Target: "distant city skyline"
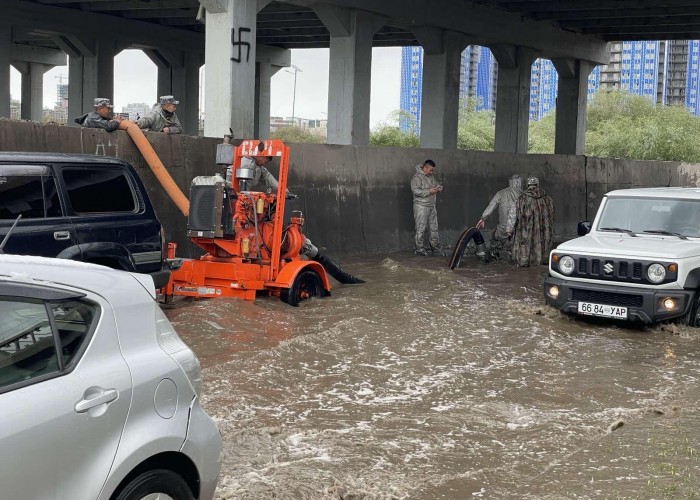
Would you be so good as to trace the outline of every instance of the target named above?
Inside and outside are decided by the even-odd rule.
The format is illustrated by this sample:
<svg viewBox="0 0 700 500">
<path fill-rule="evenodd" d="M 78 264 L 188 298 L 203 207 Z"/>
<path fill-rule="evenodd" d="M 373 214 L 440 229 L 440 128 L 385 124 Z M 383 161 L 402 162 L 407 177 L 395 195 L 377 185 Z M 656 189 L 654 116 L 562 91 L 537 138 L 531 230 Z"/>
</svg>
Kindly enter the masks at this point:
<svg viewBox="0 0 700 500">
<path fill-rule="evenodd" d="M 297 76 L 295 116 L 308 119 L 327 119 L 329 49 L 294 49 L 292 53 L 292 63 L 302 70 Z M 136 50 L 125 50 L 115 58 L 115 87 L 114 98 L 115 110 L 120 111 L 127 105 L 146 102 L 152 104 L 157 101 L 157 68 L 143 52 Z M 392 112 L 400 108 L 399 100 L 401 47 L 373 48 L 372 75 L 372 90 L 370 105 L 370 125 L 375 127 L 388 119 Z M 282 68 L 271 80 L 271 115 L 291 117 L 294 88 L 294 75 Z M 62 77 L 65 84 L 68 80 L 68 66 L 53 68 L 44 75 L 44 108 L 53 108 L 57 99 L 57 87 Z M 13 99 L 21 99 L 21 76 L 13 67 L 11 73 L 11 95 Z"/>
</svg>

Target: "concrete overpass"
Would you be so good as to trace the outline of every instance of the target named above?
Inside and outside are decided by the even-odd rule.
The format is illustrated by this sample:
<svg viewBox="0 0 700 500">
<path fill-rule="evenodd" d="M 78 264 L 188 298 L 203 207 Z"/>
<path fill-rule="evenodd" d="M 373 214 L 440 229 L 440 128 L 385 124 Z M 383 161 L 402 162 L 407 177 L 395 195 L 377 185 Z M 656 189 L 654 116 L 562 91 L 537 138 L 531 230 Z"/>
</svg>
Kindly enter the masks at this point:
<svg viewBox="0 0 700 500">
<path fill-rule="evenodd" d="M 422 45 L 425 50 L 421 147 L 454 148 L 456 143 L 460 54 L 468 44 L 488 45 L 499 63 L 496 115 L 496 151 L 527 153 L 528 108 L 530 89 L 530 65 L 537 56 L 551 59 L 559 73 L 556 140 L 556 153 L 582 154 L 585 126 L 586 80 L 594 65 L 607 62 L 607 40 L 687 39 L 700 37 L 700 0 L 666 0 L 662 8 L 656 0 L 415 0 L 411 3 L 400 0 L 154 0 L 3 0 L 4 15 L 0 23 L 0 117 L 9 116 L 9 68 L 11 63 L 23 74 L 23 118 L 37 118 L 41 112 L 41 75 L 51 66 L 69 63 L 69 116 L 76 116 L 91 109 L 94 96 L 113 97 L 113 57 L 126 48 L 142 48 L 158 67 L 158 94 L 176 94 L 183 102 L 180 113 L 187 133 L 195 133 L 197 121 L 199 67 L 206 62 L 206 135 L 220 136 L 231 127 L 237 137 L 267 135 L 270 77 L 281 67 L 289 65 L 289 48 L 330 47 L 330 63 L 328 115 L 330 144 L 368 144 L 371 53 L 372 46 Z"/>
</svg>

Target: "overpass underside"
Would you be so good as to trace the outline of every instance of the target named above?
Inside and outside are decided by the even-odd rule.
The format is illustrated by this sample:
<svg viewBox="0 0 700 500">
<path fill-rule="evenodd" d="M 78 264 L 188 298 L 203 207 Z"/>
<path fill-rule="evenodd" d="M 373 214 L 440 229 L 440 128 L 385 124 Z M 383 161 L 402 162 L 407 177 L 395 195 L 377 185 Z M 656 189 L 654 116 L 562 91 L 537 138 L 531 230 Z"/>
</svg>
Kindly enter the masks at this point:
<svg viewBox="0 0 700 500">
<path fill-rule="evenodd" d="M 69 65 L 68 120 L 92 109 L 93 97 L 114 97 L 114 56 L 126 48 L 141 48 L 158 67 L 158 95 L 175 94 L 183 103 L 178 113 L 188 134 L 197 133 L 200 67 L 205 63 L 205 135 L 218 137 L 232 128 L 235 137 L 265 137 L 269 134 L 270 78 L 281 68 L 290 65 L 290 48 L 330 48 L 328 112 L 328 143 L 365 146 L 369 139 L 369 106 L 372 48 L 378 46 L 420 45 L 424 48 L 421 135 L 422 148 L 456 148 L 461 53 L 467 45 L 488 46 L 498 63 L 495 150 L 501 152 L 527 153 L 531 63 L 538 57 L 551 59 L 558 72 L 555 153 L 583 154 L 588 76 L 595 65 L 608 63 L 607 41 L 617 40 L 687 39 L 700 37 L 700 0 L 649 0 L 417 0 L 410 2 L 399 0 L 274 0 L 3 0 L 4 15 L 0 22 L 0 117 L 10 117 L 10 64 L 22 73 L 22 118 L 40 120 L 43 72 L 57 65 Z"/>
</svg>

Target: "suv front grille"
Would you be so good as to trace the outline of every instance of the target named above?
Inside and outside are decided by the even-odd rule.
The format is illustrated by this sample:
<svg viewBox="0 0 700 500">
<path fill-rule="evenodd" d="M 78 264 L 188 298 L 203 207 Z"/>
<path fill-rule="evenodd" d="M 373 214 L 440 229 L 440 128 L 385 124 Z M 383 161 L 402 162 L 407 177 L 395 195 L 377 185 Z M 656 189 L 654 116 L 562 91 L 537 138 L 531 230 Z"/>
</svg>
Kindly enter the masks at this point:
<svg viewBox="0 0 700 500">
<path fill-rule="evenodd" d="M 582 278 L 621 282 L 638 283 L 650 284 L 646 278 L 646 270 L 654 261 L 635 261 L 626 259 L 582 256 L 570 255 L 575 261 L 574 271 L 571 276 L 573 278 Z M 677 277 L 677 272 L 671 272 L 667 270 L 666 279 L 661 283 L 667 283 L 676 281 Z M 556 263 L 551 263 L 551 269 L 559 273 L 559 270 Z M 560 256 L 565 254 L 559 253 Z"/>
<path fill-rule="evenodd" d="M 575 289 L 575 288 L 571 290 L 572 294 L 572 300 L 603 304 L 624 307 L 642 307 L 643 303 L 643 296 L 639 295 L 596 291 L 591 290 Z"/>
</svg>

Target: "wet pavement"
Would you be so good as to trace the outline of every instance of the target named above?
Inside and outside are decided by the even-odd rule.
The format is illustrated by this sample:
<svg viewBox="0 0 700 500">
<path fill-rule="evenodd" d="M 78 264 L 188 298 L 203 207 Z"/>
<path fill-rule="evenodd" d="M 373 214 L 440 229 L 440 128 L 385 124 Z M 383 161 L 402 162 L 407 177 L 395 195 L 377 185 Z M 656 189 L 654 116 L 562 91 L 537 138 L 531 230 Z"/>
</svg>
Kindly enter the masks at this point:
<svg viewBox="0 0 700 500">
<path fill-rule="evenodd" d="M 544 305 L 541 289 L 545 268 L 518 269 L 501 263 L 486 265 L 466 256 L 458 271 L 447 270 L 445 259 L 396 254 L 389 257 L 338 262 L 348 271 L 369 281 L 365 285 L 335 286 L 332 296 L 292 308 L 274 298 L 259 299 L 254 303 L 221 299 L 184 304 L 166 312 L 180 334 L 201 358 L 204 380 L 203 405 L 220 426 L 224 440 L 224 461 L 217 499 L 356 499 L 575 498 L 694 498 L 700 496 L 700 362 L 700 330 L 672 325 L 639 330 L 569 318 Z"/>
</svg>

